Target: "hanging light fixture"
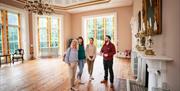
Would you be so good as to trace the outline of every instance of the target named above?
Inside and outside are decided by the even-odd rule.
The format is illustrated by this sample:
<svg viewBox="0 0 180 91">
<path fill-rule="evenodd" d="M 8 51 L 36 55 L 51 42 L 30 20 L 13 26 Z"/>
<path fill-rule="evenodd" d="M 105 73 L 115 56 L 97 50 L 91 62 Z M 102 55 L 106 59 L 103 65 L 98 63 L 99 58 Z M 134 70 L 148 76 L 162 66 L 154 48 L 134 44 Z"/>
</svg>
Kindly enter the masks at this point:
<svg viewBox="0 0 180 91">
<path fill-rule="evenodd" d="M 26 0 L 26 2 L 24 8 L 30 12 L 35 13 L 39 15 L 50 14 L 54 13 L 54 9 L 53 6 L 52 6 L 49 4 L 47 4 L 51 2 L 46 3 L 41 0 Z"/>
</svg>

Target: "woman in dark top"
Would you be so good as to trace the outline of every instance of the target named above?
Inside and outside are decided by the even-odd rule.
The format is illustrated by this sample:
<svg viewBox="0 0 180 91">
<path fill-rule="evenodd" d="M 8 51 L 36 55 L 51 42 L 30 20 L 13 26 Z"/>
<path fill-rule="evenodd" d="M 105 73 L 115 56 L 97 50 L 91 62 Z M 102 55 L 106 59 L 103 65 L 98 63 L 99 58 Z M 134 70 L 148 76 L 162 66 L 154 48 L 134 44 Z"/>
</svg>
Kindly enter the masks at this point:
<svg viewBox="0 0 180 91">
<path fill-rule="evenodd" d="M 81 78 L 83 71 L 85 60 L 85 53 L 84 42 L 82 37 L 78 37 L 79 46 L 78 51 L 78 61 L 79 71 L 77 77 L 79 80 L 80 82 Z"/>
</svg>

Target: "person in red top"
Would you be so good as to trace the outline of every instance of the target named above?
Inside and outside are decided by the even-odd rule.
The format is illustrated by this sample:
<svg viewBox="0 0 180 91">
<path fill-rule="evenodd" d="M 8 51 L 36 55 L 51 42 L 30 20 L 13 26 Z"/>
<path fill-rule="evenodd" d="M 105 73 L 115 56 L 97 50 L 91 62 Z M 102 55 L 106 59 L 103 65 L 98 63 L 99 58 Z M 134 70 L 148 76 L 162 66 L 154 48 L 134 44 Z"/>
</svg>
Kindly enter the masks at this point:
<svg viewBox="0 0 180 91">
<path fill-rule="evenodd" d="M 110 78 L 111 86 L 109 87 L 113 88 L 114 75 L 113 70 L 113 57 L 116 52 L 115 46 L 114 45 L 111 41 L 111 37 L 108 35 L 106 35 L 105 40 L 105 42 L 102 48 L 101 47 L 101 51 L 100 54 L 103 55 L 103 59 L 104 69 L 105 75 L 104 76 L 104 80 L 101 81 L 101 83 L 107 83 L 108 77 L 108 69 L 110 74 Z"/>
</svg>

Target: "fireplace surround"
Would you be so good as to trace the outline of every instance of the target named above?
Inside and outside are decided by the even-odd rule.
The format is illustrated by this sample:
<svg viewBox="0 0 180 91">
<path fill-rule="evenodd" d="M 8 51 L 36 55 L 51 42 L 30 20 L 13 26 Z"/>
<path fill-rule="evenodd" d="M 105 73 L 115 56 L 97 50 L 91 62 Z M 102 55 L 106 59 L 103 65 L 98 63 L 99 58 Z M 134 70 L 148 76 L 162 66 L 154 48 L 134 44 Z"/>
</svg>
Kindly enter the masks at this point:
<svg viewBox="0 0 180 91">
<path fill-rule="evenodd" d="M 173 61 L 173 59 L 169 57 L 165 56 L 158 55 L 154 56 L 148 56 L 141 52 L 137 51 L 136 50 L 136 55 L 133 56 L 136 56 L 138 59 L 137 65 L 138 64 L 137 68 L 133 68 L 133 69 L 137 69 L 137 77 L 136 81 L 142 85 L 148 87 L 148 91 L 155 91 L 153 90 L 157 88 L 164 89 L 168 89 L 166 75 L 167 75 L 167 71 L 166 64 L 167 66 L 169 62 Z M 148 80 L 147 82 L 147 78 L 148 76 Z M 132 61 L 134 61 L 133 58 Z M 134 58 L 136 57 L 131 57 Z M 148 74 L 147 72 L 148 70 Z"/>
</svg>

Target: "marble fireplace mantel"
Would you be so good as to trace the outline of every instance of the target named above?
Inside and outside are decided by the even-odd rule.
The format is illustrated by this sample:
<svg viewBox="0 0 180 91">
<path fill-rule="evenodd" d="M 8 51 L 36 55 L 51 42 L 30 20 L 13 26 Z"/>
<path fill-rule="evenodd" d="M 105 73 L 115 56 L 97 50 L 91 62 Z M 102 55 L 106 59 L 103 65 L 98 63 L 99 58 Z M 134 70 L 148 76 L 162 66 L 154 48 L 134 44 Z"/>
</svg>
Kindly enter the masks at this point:
<svg viewBox="0 0 180 91">
<path fill-rule="evenodd" d="M 144 62 L 145 60 L 145 64 L 146 63 L 148 67 L 147 71 L 149 72 L 148 85 L 148 91 L 153 91 L 153 88 L 163 88 L 167 86 L 163 86 L 168 82 L 166 80 L 167 68 L 166 66 L 168 62 L 173 61 L 173 59 L 166 56 L 148 56 L 141 53 L 139 56 L 140 57 L 141 57 Z"/>
</svg>

